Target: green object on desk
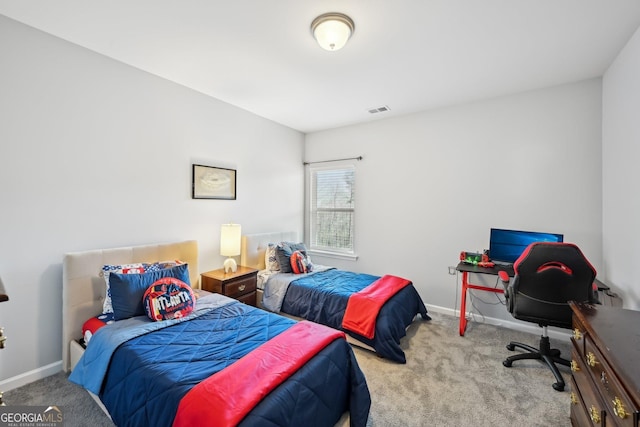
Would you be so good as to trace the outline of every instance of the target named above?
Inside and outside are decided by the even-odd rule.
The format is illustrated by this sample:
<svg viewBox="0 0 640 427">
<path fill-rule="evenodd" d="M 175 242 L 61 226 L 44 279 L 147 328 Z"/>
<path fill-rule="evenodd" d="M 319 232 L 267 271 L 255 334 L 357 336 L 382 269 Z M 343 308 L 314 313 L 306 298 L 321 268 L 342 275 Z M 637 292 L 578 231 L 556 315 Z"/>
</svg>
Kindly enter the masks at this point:
<svg viewBox="0 0 640 427">
<path fill-rule="evenodd" d="M 467 264 L 476 265 L 480 262 L 482 261 L 482 254 L 476 253 L 465 253 L 465 259 L 461 261 Z"/>
</svg>

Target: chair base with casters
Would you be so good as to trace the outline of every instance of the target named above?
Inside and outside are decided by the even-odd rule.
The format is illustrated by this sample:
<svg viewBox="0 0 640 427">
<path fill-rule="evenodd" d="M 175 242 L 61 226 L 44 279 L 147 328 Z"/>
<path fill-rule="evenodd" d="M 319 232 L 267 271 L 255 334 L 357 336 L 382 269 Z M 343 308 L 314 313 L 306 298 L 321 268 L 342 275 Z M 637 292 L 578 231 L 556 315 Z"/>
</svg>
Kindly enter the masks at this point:
<svg viewBox="0 0 640 427">
<path fill-rule="evenodd" d="M 511 367 L 513 362 L 519 360 L 527 360 L 529 359 L 540 360 L 546 364 L 555 376 L 556 382 L 551 386 L 557 391 L 563 391 L 565 386 L 564 380 L 556 364 L 560 364 L 566 366 L 570 366 L 570 361 L 560 357 L 560 350 L 551 348 L 546 326 L 543 329 L 543 334 L 540 338 L 539 349 L 519 342 L 511 342 L 505 347 L 512 352 L 516 348 L 520 348 L 528 352 L 507 357 L 503 362 L 504 367 Z"/>
</svg>

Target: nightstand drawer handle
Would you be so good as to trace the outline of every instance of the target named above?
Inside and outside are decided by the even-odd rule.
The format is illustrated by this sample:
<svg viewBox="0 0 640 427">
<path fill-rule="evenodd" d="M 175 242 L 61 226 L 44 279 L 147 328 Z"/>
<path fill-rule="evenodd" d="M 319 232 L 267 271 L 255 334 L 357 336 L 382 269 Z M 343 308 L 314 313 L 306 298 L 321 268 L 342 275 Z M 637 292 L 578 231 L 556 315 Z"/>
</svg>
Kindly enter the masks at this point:
<svg viewBox="0 0 640 427">
<path fill-rule="evenodd" d="M 244 284 L 242 285 L 240 285 L 238 289 L 240 290 L 238 291 L 244 291 L 246 287 L 246 285 Z"/>
<path fill-rule="evenodd" d="M 588 352 L 586 359 L 587 359 L 587 364 L 592 367 L 594 367 L 599 363 L 596 358 L 595 354 L 591 352 Z"/>
<path fill-rule="evenodd" d="M 596 407 L 592 405 L 589 410 L 589 414 L 590 418 L 593 422 L 597 424 L 600 423 L 600 415 L 599 411 Z"/>
</svg>

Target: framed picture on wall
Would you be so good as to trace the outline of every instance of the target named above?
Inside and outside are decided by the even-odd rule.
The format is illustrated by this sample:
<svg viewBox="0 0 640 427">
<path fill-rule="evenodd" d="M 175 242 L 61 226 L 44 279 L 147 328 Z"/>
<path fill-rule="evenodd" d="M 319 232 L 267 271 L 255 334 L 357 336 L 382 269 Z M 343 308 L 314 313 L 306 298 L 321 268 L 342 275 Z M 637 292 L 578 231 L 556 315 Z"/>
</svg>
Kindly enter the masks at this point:
<svg viewBox="0 0 640 427">
<path fill-rule="evenodd" d="M 192 164 L 192 199 L 217 199 L 236 200 L 236 170 L 202 165 Z"/>
</svg>

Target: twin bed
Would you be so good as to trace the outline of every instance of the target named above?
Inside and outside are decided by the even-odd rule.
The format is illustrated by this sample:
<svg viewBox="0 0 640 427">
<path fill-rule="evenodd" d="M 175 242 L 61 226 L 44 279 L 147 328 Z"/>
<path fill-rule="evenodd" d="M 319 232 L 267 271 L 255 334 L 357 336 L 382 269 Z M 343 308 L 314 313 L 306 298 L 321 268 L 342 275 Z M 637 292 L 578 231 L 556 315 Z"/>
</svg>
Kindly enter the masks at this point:
<svg viewBox="0 0 640 427">
<path fill-rule="evenodd" d="M 65 255 L 63 265 L 63 369 L 72 371 L 70 379 L 89 390 L 118 426 L 255 425 L 333 425 L 343 420 L 348 411 L 351 426 L 366 426 L 371 401 L 367 385 L 350 346 L 340 332 L 309 322 L 297 322 L 216 294 L 201 293 L 191 314 L 182 318 L 155 322 L 143 315 L 120 321 L 96 331 L 85 351 L 80 342 L 84 322 L 102 313 L 106 282 L 100 275 L 102 265 L 179 260 L 188 264 L 191 287 L 199 288 L 197 241 L 174 243 L 72 253 Z"/>
<path fill-rule="evenodd" d="M 344 282 L 337 288 L 330 285 L 343 273 L 333 270 L 297 275 L 296 280 L 285 280 L 291 299 L 284 298 L 281 309 L 294 319 L 249 306 L 224 296 L 199 290 L 198 252 L 196 240 L 171 243 L 69 253 L 65 255 L 63 265 L 63 370 L 71 371 L 70 380 L 86 388 L 117 425 L 185 426 L 190 425 L 332 425 L 350 422 L 351 426 L 366 426 L 371 400 L 366 382 L 340 324 L 331 319 L 342 318 L 350 295 L 378 278 L 369 275 Z M 188 279 L 196 297 L 192 312 L 169 320 L 155 321 L 144 315 L 123 319 L 95 331 L 88 346 L 82 343 L 84 322 L 104 312 L 105 281 L 101 274 L 103 266 L 178 260 L 188 265 Z M 427 310 L 410 282 L 381 307 L 373 338 L 345 330 L 351 340 L 376 351 L 382 356 L 398 362 L 406 361 L 398 343 L 418 314 L 428 320 Z M 265 251 L 268 244 L 296 240 L 296 233 L 269 233 L 243 236 L 241 264 L 265 271 Z M 317 284 L 320 293 L 310 297 L 298 282 L 303 276 Z M 259 290 L 259 303 L 265 294 Z"/>
<path fill-rule="evenodd" d="M 349 298 L 380 279 L 391 279 L 387 276 L 381 277 L 322 267 L 308 274 L 297 274 L 269 271 L 265 255 L 270 245 L 276 245 L 281 242 L 298 242 L 296 232 L 277 232 L 243 235 L 241 247 L 241 265 L 258 269 L 258 305 L 268 310 L 298 319 L 304 319 L 342 330 L 347 334 L 349 341 L 356 345 L 375 351 L 380 356 L 398 363 L 406 363 L 405 355 L 400 346 L 401 339 L 406 335 L 406 330 L 419 314 L 425 320 L 430 319 L 421 297 L 410 282 L 386 301 L 376 316 L 375 332 L 367 334 L 360 328 L 354 328 L 353 323 L 345 324 L 346 314 L 349 303 Z M 386 281 L 383 286 L 390 286 L 391 281 Z"/>
</svg>

